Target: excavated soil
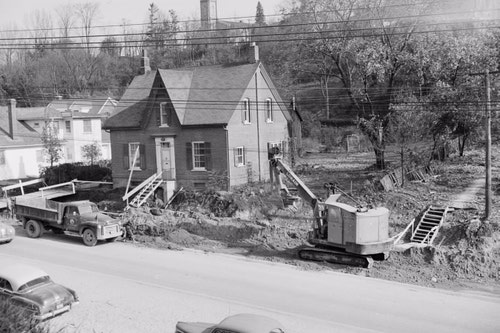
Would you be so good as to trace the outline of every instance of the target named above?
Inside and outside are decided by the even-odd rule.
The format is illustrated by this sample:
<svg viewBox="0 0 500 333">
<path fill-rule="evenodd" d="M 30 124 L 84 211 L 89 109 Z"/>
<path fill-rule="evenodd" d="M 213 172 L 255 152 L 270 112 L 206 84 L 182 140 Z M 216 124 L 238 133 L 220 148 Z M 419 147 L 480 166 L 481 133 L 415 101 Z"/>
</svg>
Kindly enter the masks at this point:
<svg viewBox="0 0 500 333">
<path fill-rule="evenodd" d="M 245 186 L 231 193 L 211 191 L 200 193 L 184 191 L 166 209 L 153 205 L 128 211 L 122 218 L 128 224 L 129 237 L 126 241 L 137 245 L 176 250 L 190 248 L 213 252 L 237 254 L 272 261 L 288 263 L 309 270 L 331 270 L 425 286 L 449 289 L 472 289 L 500 293 L 500 215 L 498 211 L 500 190 L 499 171 L 500 161 L 494 157 L 493 163 L 493 214 L 487 222 L 481 219 L 484 212 L 484 190 L 477 193 L 467 191 L 466 206 L 449 213 L 432 247 L 409 249 L 403 252 L 392 252 L 388 260 L 376 262 L 372 268 L 368 269 L 324 263 L 302 261 L 297 258 L 297 250 L 307 245 L 307 235 L 312 223 L 312 209 L 301 201 L 295 209 L 285 208 L 280 197 L 270 184 Z M 370 164 L 372 157 L 370 153 L 363 153 L 347 155 L 310 154 L 300 160 L 295 169 L 300 178 L 322 199 L 326 194 L 322 184 L 333 181 L 346 191 L 356 202 L 366 206 L 384 206 L 391 210 L 389 236 L 398 234 L 430 204 L 453 206 L 455 197 L 466 190 L 470 184 L 484 173 L 484 153 L 475 150 L 462 157 L 453 157 L 445 164 L 434 164 L 434 173 L 421 182 L 405 182 L 404 187 L 386 193 L 378 183 L 383 174 L 373 170 Z M 494 156 L 500 156 L 500 147 L 495 147 Z M 355 205 L 351 199 L 343 197 L 344 202 Z M 111 204 L 107 201 L 100 206 Z"/>
</svg>

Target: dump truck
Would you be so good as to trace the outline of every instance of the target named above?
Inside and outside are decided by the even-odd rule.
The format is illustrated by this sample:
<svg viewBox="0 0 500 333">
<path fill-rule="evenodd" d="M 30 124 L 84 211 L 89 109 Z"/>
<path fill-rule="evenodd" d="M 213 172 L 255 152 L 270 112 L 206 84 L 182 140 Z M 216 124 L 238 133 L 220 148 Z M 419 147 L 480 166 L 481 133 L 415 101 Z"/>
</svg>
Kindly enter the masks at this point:
<svg viewBox="0 0 500 333">
<path fill-rule="evenodd" d="M 14 201 L 13 206 L 15 216 L 22 224 L 29 238 L 38 238 L 42 236 L 45 231 L 50 230 L 56 234 L 66 234 L 81 237 L 85 245 L 90 246 L 95 246 L 99 240 L 105 240 L 111 242 L 123 236 L 124 234 L 124 229 L 120 221 L 100 212 L 96 204 L 87 200 L 66 202 L 60 202 L 42 197 L 34 198 L 27 198 L 17 197 Z"/>
<path fill-rule="evenodd" d="M 304 260 L 323 261 L 339 264 L 370 268 L 375 260 L 386 260 L 393 247 L 394 240 L 388 236 L 389 222 L 389 211 L 386 207 L 368 208 L 360 205 L 354 206 L 338 201 L 342 193 L 334 193 L 336 186 L 331 183 L 325 183 L 328 193 L 328 200 L 322 201 L 315 196 L 312 192 L 282 159 L 281 151 L 276 147 L 272 147 L 269 151 L 269 158 L 271 170 L 272 181 L 278 184 L 285 206 L 293 205 L 301 198 L 313 208 L 314 220 L 308 239 L 313 246 L 300 249 L 298 253 L 299 257 Z M 282 179 L 283 174 L 295 187 L 296 195 L 285 185 Z"/>
</svg>

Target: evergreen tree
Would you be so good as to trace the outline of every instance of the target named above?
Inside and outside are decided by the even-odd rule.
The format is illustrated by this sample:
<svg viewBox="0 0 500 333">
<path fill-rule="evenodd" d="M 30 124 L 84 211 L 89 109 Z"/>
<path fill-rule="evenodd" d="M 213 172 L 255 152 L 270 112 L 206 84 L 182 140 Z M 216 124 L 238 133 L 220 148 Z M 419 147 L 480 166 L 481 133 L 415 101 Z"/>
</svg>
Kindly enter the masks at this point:
<svg viewBox="0 0 500 333">
<path fill-rule="evenodd" d="M 257 5 L 256 11 L 256 15 L 255 20 L 256 25 L 261 26 L 265 25 L 265 19 L 264 10 L 262 6 L 260 0 Z"/>
</svg>

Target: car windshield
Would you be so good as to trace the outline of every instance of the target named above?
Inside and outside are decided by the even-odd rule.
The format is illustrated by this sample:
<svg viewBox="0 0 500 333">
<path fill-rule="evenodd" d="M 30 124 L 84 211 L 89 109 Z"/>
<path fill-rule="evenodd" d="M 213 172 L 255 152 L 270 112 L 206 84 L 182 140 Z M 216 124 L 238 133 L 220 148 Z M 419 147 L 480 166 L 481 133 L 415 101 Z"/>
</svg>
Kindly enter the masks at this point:
<svg viewBox="0 0 500 333">
<path fill-rule="evenodd" d="M 43 284 L 49 283 L 51 280 L 49 276 L 44 276 L 37 278 L 26 283 L 22 285 L 18 288 L 18 291 L 21 291 L 26 290 L 35 286 L 37 286 Z"/>
</svg>

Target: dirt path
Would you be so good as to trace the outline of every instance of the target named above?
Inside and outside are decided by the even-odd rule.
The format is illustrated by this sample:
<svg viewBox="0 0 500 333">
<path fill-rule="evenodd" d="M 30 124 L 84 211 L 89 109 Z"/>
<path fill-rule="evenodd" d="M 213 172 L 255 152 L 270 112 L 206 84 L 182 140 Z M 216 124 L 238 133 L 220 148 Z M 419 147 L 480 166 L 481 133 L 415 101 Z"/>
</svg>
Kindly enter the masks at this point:
<svg viewBox="0 0 500 333">
<path fill-rule="evenodd" d="M 476 197 L 477 193 L 485 187 L 485 178 L 480 178 L 474 180 L 465 190 L 458 194 L 452 197 L 448 204 L 449 206 L 457 208 L 478 208 L 478 203 Z"/>
</svg>

